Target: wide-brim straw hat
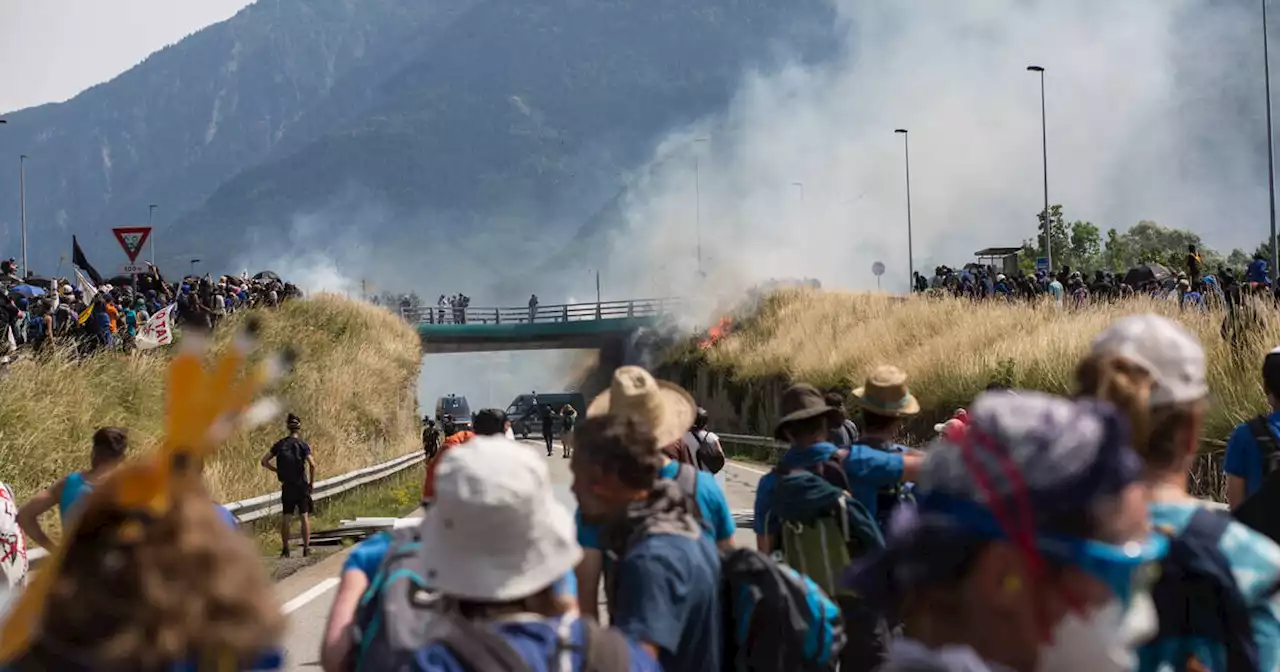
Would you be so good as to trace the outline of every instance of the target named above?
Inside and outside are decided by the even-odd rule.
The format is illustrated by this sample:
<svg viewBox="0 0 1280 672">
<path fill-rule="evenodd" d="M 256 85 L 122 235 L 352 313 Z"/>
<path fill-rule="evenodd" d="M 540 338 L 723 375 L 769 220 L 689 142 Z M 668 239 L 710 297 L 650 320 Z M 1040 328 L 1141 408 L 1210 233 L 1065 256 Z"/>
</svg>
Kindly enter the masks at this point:
<svg viewBox="0 0 1280 672">
<path fill-rule="evenodd" d="M 823 394 L 812 385 L 805 383 L 800 383 L 791 386 L 783 393 L 780 404 L 781 418 L 775 426 L 774 433 L 776 439 L 788 440 L 784 430 L 787 425 L 821 416 L 827 416 L 829 423 L 833 425 L 840 423 L 844 417 L 840 410 L 828 405 Z"/>
<path fill-rule="evenodd" d="M 877 368 L 866 378 L 865 385 L 854 390 L 853 395 L 856 404 L 861 408 L 877 415 L 892 417 L 903 417 L 917 414 L 920 410 L 919 403 L 909 390 L 906 373 L 895 366 L 885 365 Z"/>
<path fill-rule="evenodd" d="M 593 399 L 587 410 L 587 418 L 609 415 L 627 416 L 635 418 L 648 426 L 655 436 L 658 446 L 667 446 L 681 439 L 692 426 L 696 415 L 697 406 L 692 397 L 688 392 L 676 384 L 655 379 L 647 370 L 637 366 L 622 366 L 614 372 L 610 388 Z"/>
</svg>

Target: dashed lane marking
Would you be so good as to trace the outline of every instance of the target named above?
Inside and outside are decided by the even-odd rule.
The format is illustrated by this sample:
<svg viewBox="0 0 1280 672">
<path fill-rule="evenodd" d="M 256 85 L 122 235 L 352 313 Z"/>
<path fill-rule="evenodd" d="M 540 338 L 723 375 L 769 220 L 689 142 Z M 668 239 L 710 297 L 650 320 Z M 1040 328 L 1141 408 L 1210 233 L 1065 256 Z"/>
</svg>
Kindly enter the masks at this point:
<svg viewBox="0 0 1280 672">
<path fill-rule="evenodd" d="M 338 585 L 340 579 L 334 578 L 329 578 L 320 582 L 300 595 L 285 603 L 282 608 L 283 614 L 289 614 L 299 609 Z"/>
</svg>

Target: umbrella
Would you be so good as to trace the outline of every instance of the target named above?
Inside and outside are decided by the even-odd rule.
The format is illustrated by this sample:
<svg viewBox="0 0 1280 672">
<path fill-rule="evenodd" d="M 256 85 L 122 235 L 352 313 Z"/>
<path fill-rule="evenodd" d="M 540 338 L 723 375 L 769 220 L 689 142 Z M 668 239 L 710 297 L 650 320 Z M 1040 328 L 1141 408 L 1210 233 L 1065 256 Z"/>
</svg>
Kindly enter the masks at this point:
<svg viewBox="0 0 1280 672">
<path fill-rule="evenodd" d="M 1124 283 L 1135 288 L 1145 283 L 1152 282 L 1160 282 L 1169 278 L 1173 275 L 1167 267 L 1157 263 L 1145 263 L 1131 268 L 1126 274 L 1124 278 Z"/>
<path fill-rule="evenodd" d="M 268 270 L 264 270 L 254 275 L 252 279 L 257 280 L 280 280 L 280 277 L 275 272 Z"/>
<path fill-rule="evenodd" d="M 10 288 L 9 292 L 20 294 L 29 298 L 33 298 L 42 296 L 47 292 L 43 289 L 27 284 L 22 284 Z"/>
</svg>

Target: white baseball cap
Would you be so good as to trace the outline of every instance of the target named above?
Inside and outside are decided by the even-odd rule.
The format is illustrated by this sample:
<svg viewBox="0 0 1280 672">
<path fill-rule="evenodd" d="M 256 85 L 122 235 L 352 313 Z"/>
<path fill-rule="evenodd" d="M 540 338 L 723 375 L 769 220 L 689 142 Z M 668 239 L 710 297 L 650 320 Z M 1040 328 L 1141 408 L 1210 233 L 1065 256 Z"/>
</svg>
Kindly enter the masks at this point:
<svg viewBox="0 0 1280 672">
<path fill-rule="evenodd" d="M 449 597 L 486 602 L 512 601 L 530 596 L 554 584 L 577 565 L 582 556 L 572 515 L 555 498 L 546 463 L 534 450 L 501 436 L 480 436 L 444 454 L 436 471 L 434 504 L 424 513 L 420 553 L 427 583 Z"/>
<path fill-rule="evenodd" d="M 1125 317 L 1113 323 L 1095 339 L 1090 354 L 1120 356 L 1140 366 L 1152 376 L 1155 382 L 1150 397 L 1150 405 L 1156 407 L 1199 400 L 1208 396 L 1205 353 L 1197 338 L 1182 326 L 1171 320 L 1151 313 Z"/>
</svg>

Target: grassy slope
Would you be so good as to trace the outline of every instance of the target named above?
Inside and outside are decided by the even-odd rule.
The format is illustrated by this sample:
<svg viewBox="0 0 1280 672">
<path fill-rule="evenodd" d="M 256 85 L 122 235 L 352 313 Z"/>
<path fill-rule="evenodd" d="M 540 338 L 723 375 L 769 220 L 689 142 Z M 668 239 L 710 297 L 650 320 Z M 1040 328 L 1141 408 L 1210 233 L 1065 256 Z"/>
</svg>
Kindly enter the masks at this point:
<svg viewBox="0 0 1280 672">
<path fill-rule="evenodd" d="M 345 472 L 412 451 L 418 441 L 415 393 L 421 355 L 417 336 L 412 328 L 385 310 L 333 296 L 325 295 L 262 312 L 264 349 L 291 347 L 299 354 L 295 371 L 278 391 L 286 409 L 304 420 L 304 437 L 314 447 L 320 479 Z M 130 429 L 131 451 L 146 450 L 159 441 L 163 417 L 163 380 L 167 357 L 152 353 L 139 356 L 107 354 L 76 362 L 67 360 L 19 361 L 0 380 L 0 480 L 12 485 L 21 499 L 68 472 L 87 467 L 91 434 L 100 425 L 120 425 Z M 219 501 L 233 501 L 276 489 L 275 478 L 257 464 L 262 455 L 283 433 L 282 421 L 233 438 L 205 468 L 209 484 Z M 238 315 L 217 332 L 214 349 L 223 348 L 245 315 Z"/>
<path fill-rule="evenodd" d="M 1179 320 L 1199 336 L 1208 354 L 1208 375 L 1213 397 L 1204 435 L 1210 439 L 1224 439 L 1234 425 L 1266 408 L 1258 372 L 1263 354 L 1280 341 L 1280 312 L 1264 311 L 1267 327 L 1243 355 L 1235 358 L 1219 334 L 1222 314 L 1181 313 L 1175 303 L 1146 301 L 1076 310 L 1055 310 L 1046 306 L 917 299 L 903 301 L 877 295 L 791 290 L 765 300 L 757 313 L 742 320 L 737 331 L 711 349 L 691 356 L 705 358 L 705 364 L 741 382 L 777 377 L 824 386 L 856 387 L 874 366 L 891 362 L 905 369 L 927 415 L 936 418 L 968 403 L 990 383 L 998 379 L 1017 387 L 1063 393 L 1071 391 L 1074 366 L 1094 338 L 1108 323 L 1126 313 L 1157 312 Z"/>
</svg>

